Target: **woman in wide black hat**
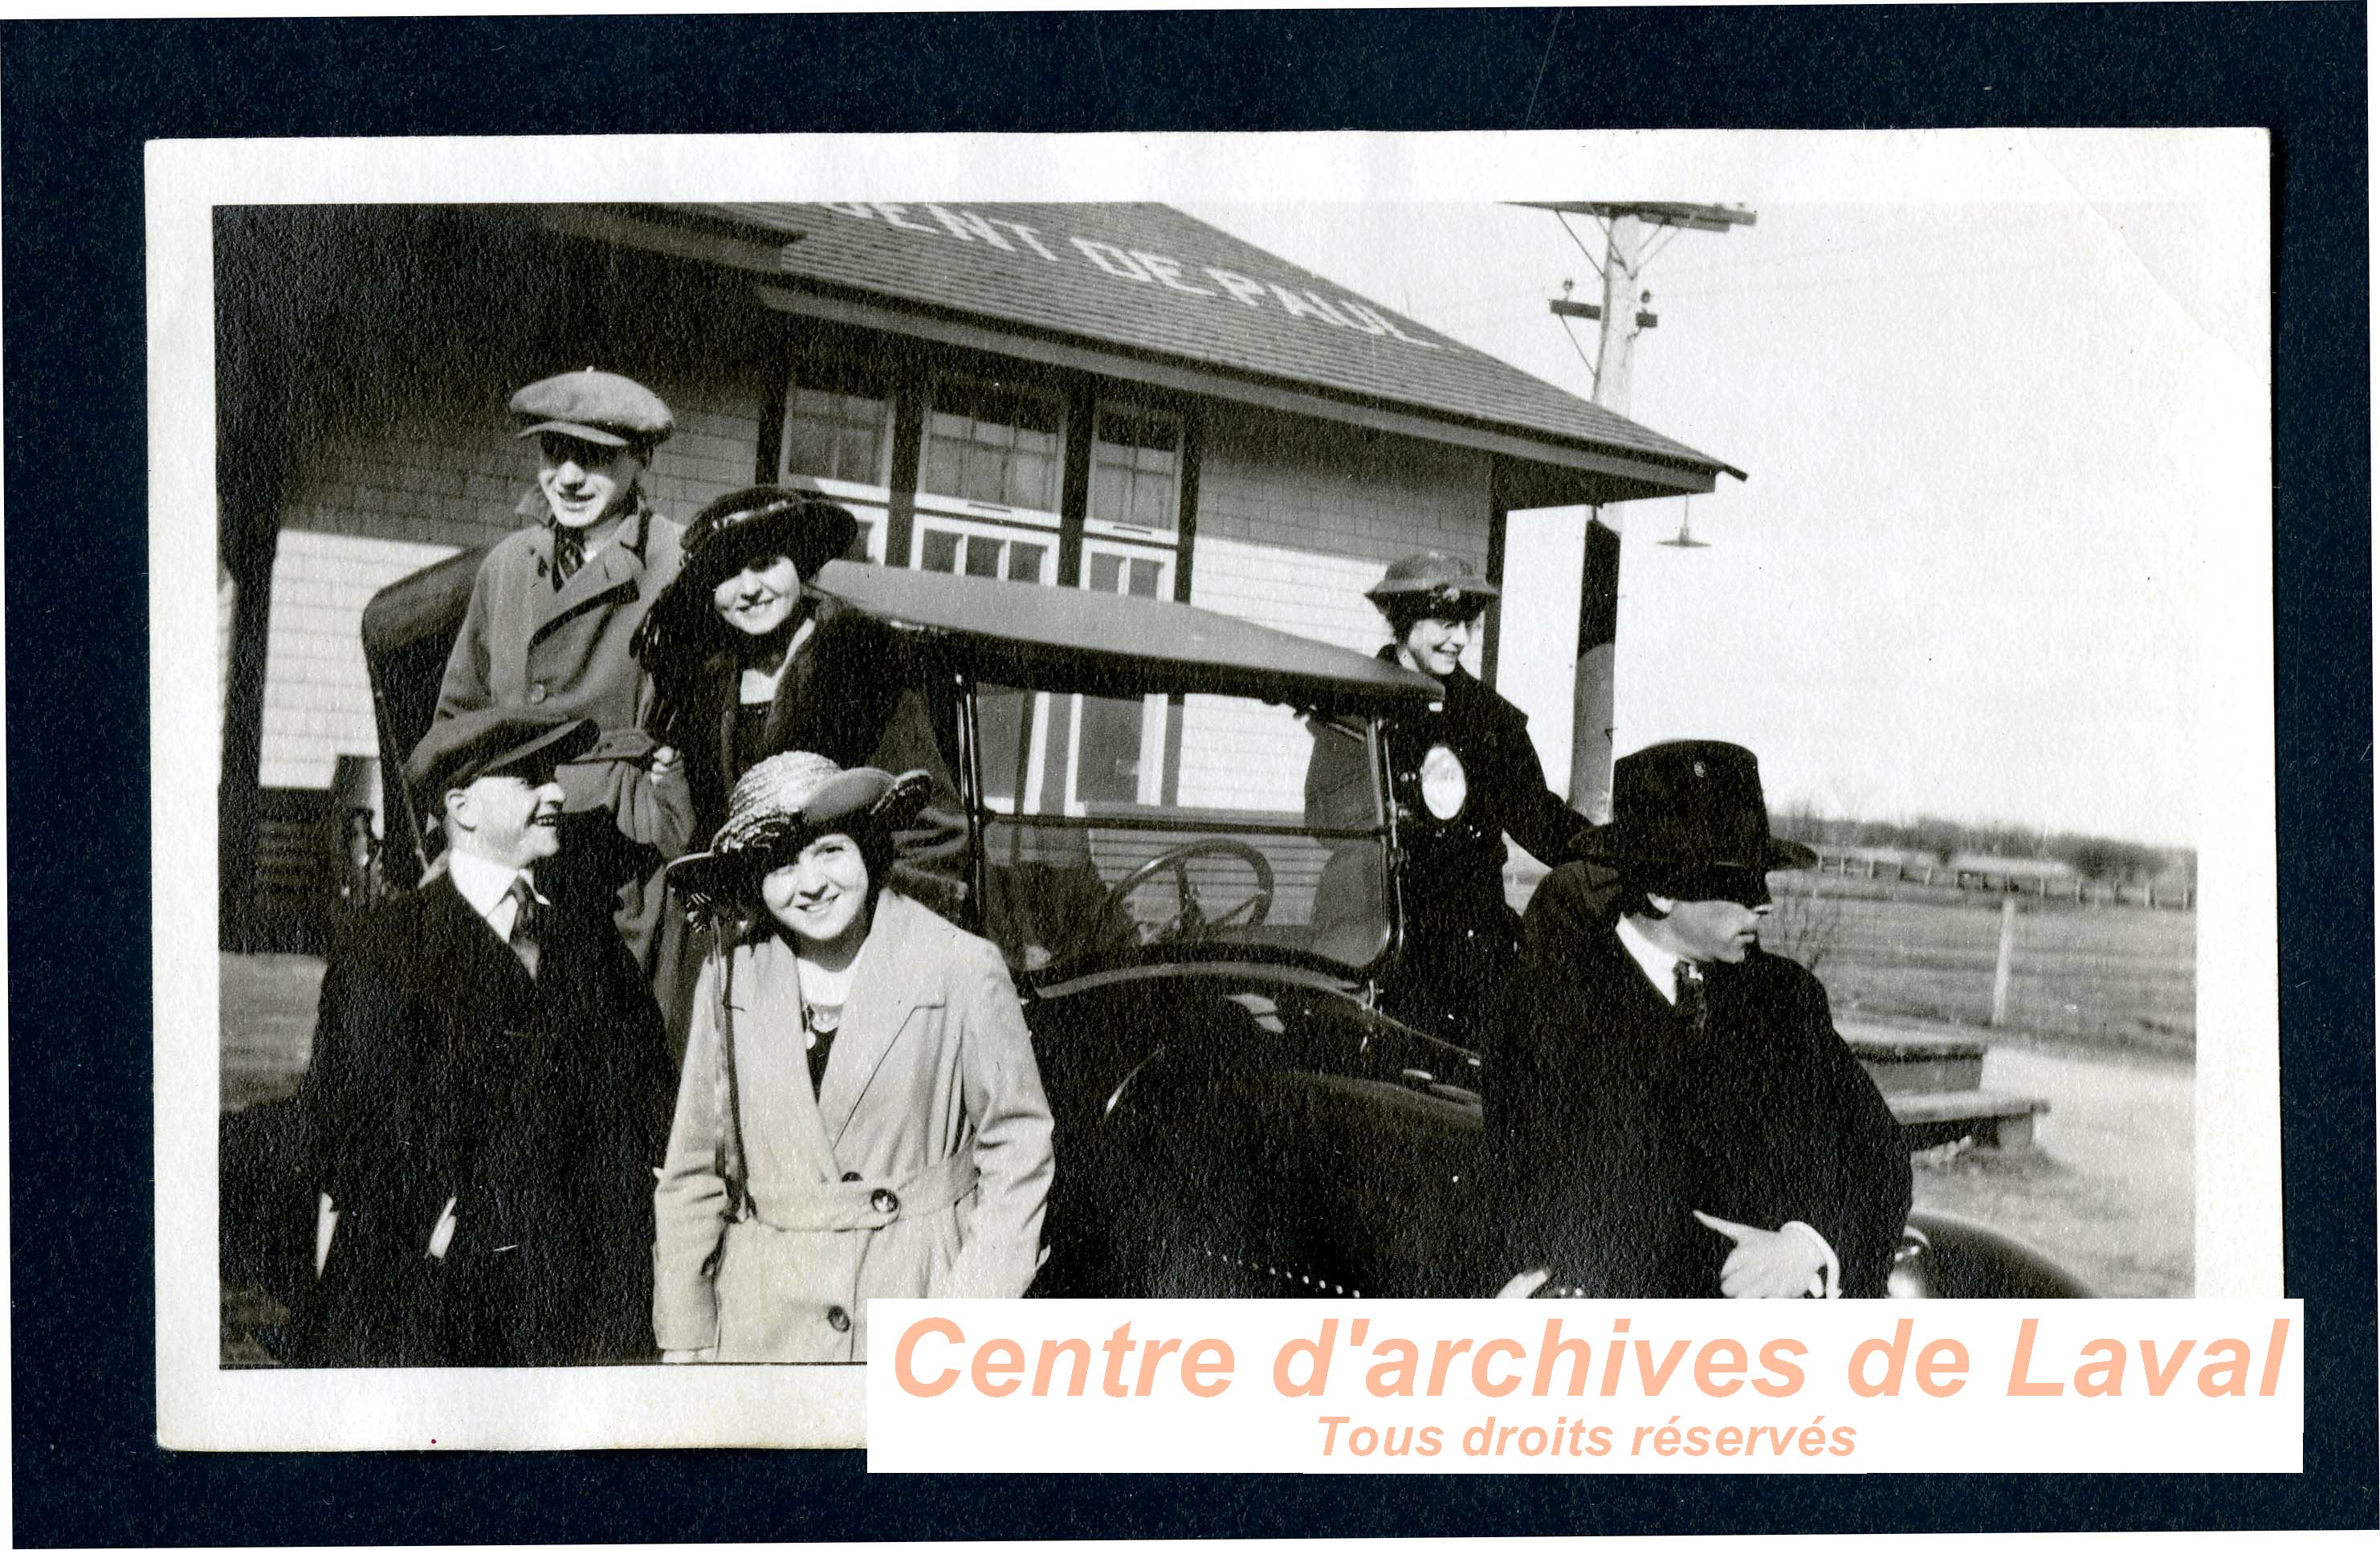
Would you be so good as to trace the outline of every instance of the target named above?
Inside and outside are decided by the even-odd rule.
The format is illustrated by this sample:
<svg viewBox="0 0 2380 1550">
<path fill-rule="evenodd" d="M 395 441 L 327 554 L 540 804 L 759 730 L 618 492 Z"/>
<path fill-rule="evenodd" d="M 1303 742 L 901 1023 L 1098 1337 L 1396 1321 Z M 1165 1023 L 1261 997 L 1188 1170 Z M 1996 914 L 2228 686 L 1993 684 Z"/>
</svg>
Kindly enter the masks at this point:
<svg viewBox="0 0 2380 1550">
<path fill-rule="evenodd" d="M 711 849 L 672 865 L 670 884 L 716 926 L 699 985 L 668 1152 L 655 1197 L 654 1334 L 671 1361 L 853 1361 L 865 1358 L 867 1306 L 875 1297 L 1019 1297 L 1034 1276 L 1052 1165 L 1050 1117 L 1014 985 L 999 951 L 887 885 L 894 835 L 911 821 L 930 787 L 924 773 L 842 768 L 820 755 L 791 751 L 761 761 L 739 781 Z"/>
<path fill-rule="evenodd" d="M 735 779 L 767 754 L 795 745 L 789 669 L 811 644 L 820 626 L 820 601 L 806 585 L 825 564 L 848 551 L 857 532 L 857 522 L 844 507 L 805 492 L 759 485 L 718 498 L 698 511 L 685 533 L 683 568 L 655 601 L 636 638 L 635 652 L 654 680 L 655 704 L 648 729 L 686 759 L 699 835 L 716 829 Z"/>
<path fill-rule="evenodd" d="M 722 496 L 699 510 L 686 530 L 682 570 L 652 604 L 633 647 L 654 684 L 648 730 L 684 761 L 698 835 L 711 833 L 724 821 L 731 793 L 743 775 L 770 755 L 797 750 L 820 753 L 839 764 L 924 769 L 932 781 L 931 798 L 897 839 L 895 866 L 911 894 L 947 914 L 956 912 L 966 838 L 950 764 L 923 688 L 905 675 L 905 659 L 886 627 L 818 592 L 810 584 L 824 567 L 852 550 L 858 529 L 849 511 L 810 492 L 758 485 Z M 683 1044 L 694 969 L 708 950 L 698 928 L 674 913 L 664 921 L 662 992 L 673 1044 Z"/>
</svg>

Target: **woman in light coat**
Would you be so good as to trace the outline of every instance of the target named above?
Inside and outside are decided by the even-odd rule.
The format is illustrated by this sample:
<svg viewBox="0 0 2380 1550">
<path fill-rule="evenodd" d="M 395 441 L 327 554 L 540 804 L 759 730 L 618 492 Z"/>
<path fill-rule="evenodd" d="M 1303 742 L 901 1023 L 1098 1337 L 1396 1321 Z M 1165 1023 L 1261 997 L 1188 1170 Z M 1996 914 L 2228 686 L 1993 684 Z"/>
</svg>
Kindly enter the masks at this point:
<svg viewBox="0 0 2380 1550">
<path fill-rule="evenodd" d="M 672 1136 L 656 1198 L 655 1335 L 667 1361 L 852 1361 L 865 1359 L 867 1306 L 873 1297 L 1021 1296 L 1038 1267 L 1044 1205 L 1053 1173 L 1050 1117 L 1013 984 L 997 948 L 884 886 L 895 831 L 911 819 L 929 788 L 926 776 L 841 768 L 818 754 L 793 752 L 766 758 L 739 780 L 712 850 L 676 864 L 671 876 L 698 909 L 720 915 L 723 930 L 698 982 Z"/>
</svg>

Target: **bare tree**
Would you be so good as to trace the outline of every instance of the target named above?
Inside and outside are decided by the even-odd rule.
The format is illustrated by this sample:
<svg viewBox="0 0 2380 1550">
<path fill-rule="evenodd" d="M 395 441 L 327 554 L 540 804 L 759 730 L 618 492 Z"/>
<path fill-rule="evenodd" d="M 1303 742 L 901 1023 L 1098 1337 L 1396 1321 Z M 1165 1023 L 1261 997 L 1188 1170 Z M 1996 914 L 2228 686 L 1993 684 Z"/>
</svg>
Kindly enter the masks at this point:
<svg viewBox="0 0 2380 1550">
<path fill-rule="evenodd" d="M 1811 873 L 1799 884 L 1790 884 L 1773 893 L 1774 908 L 1760 928 L 1763 949 L 1793 959 L 1815 973 L 1840 945 L 1843 930 L 1844 902 L 1839 895 L 1826 891 L 1819 874 Z"/>
</svg>

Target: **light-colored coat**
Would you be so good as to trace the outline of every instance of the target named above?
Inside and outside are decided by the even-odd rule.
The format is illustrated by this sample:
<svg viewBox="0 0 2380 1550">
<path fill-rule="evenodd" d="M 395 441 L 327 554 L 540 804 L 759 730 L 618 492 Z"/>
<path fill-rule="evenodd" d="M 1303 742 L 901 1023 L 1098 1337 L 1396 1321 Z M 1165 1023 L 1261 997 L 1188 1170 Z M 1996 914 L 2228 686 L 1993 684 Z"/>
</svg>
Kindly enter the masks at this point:
<svg viewBox="0 0 2380 1550">
<path fill-rule="evenodd" d="M 650 699 L 650 678 L 631 652 L 631 640 L 653 601 L 682 568 L 682 527 L 642 506 L 557 592 L 552 584 L 552 533 L 543 525 L 516 531 L 496 544 L 480 563 L 465 618 L 442 677 L 438 718 L 492 706 L 530 707 L 595 721 L 603 736 L 589 756 L 558 771 L 568 813 L 607 812 L 631 849 L 615 857 L 589 857 L 589 865 L 622 890 L 614 921 L 639 965 L 654 970 L 652 947 L 665 897 L 659 867 L 686 850 L 695 836 L 691 794 L 681 772 L 651 778 L 646 765 L 654 745 L 639 726 Z"/>
<path fill-rule="evenodd" d="M 723 1137 L 717 968 L 706 964 L 698 988 L 666 1161 L 656 1194 L 654 1330 L 663 1350 L 702 1350 L 722 1361 L 851 1361 L 865 1359 L 867 1304 L 873 1297 L 1017 1297 L 1038 1268 L 1043 1213 L 1053 1174 L 1051 1120 L 1012 980 L 997 949 L 897 893 L 881 895 L 820 1090 L 814 1096 L 808 1069 L 795 956 L 774 933 L 735 949 L 732 983 L 735 1093 L 752 1214 L 731 1224 L 719 1159 Z"/>
<path fill-rule="evenodd" d="M 645 507 L 625 519 L 617 532 L 556 591 L 550 582 L 553 534 L 543 524 L 514 531 L 491 549 L 479 568 L 465 620 L 442 679 L 438 714 L 441 718 L 490 705 L 534 706 L 567 716 L 591 718 L 604 730 L 638 726 L 646 677 L 630 649 L 631 639 L 652 602 L 681 568 L 682 527 Z"/>
</svg>

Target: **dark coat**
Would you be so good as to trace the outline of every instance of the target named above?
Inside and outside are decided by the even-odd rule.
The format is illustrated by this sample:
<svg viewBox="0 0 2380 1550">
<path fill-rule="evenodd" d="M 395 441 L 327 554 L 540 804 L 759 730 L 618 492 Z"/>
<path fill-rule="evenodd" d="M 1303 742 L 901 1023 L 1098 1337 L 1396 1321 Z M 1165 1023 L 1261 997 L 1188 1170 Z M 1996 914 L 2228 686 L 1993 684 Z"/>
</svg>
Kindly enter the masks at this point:
<svg viewBox="0 0 2380 1550">
<path fill-rule="evenodd" d="M 650 604 L 677 574 L 682 563 L 680 525 L 641 506 L 557 592 L 550 582 L 553 533 L 543 524 L 516 531 L 499 542 L 483 559 L 440 687 L 439 719 L 492 705 L 532 707 L 594 721 L 605 736 L 591 758 L 561 769 L 569 827 L 564 866 L 622 891 L 614 913 L 619 931 L 638 961 L 650 966 L 662 897 L 660 869 L 698 838 L 685 782 L 674 775 L 657 783 L 647 775 L 650 743 L 637 735 L 650 700 L 650 681 L 629 646 Z"/>
<path fill-rule="evenodd" d="M 943 748 L 929 691 L 893 632 L 880 620 L 854 612 L 835 599 L 812 595 L 810 629 L 787 663 L 768 716 L 763 746 L 771 753 L 797 750 L 820 753 L 844 766 L 871 765 L 896 773 L 921 767 L 934 776 L 936 805 L 956 814 L 956 792 L 950 767 L 955 750 Z M 729 794 L 745 769 L 735 749 L 740 669 L 732 653 L 720 652 L 688 682 L 687 703 L 656 737 L 678 739 L 686 759 L 699 836 L 707 840 L 724 818 Z M 964 824 L 957 825 L 955 844 L 943 833 L 932 857 L 954 856 L 964 848 Z M 918 859 L 917 847 L 904 847 L 904 857 Z"/>
<path fill-rule="evenodd" d="M 1694 1219 L 1693 1210 L 1772 1230 L 1803 1220 L 1826 1239 L 1839 1258 L 1843 1296 L 1881 1296 L 1911 1200 L 1911 1170 L 1899 1127 L 1874 1084 L 1833 1026 L 1824 986 L 1796 962 L 1754 951 L 1742 964 L 1707 967 L 1708 1026 L 1697 1036 L 1620 943 L 1609 892 L 1585 865 L 1559 867 L 1531 901 L 1500 1056 L 1488 1064 L 1485 1105 L 1488 1178 L 1499 1199 L 1507 1273 L 1549 1264 L 1555 1283 L 1605 1297 L 1715 1297 L 1730 1241 Z"/>
<path fill-rule="evenodd" d="M 897 773 L 924 768 L 934 779 L 933 796 L 911 829 L 899 836 L 897 849 L 905 887 L 946 910 L 964 874 L 966 834 L 953 778 L 956 747 L 945 744 L 956 724 L 949 695 L 934 693 L 910 653 L 883 622 L 850 610 L 834 599 L 813 595 L 810 632 L 796 647 L 783 674 L 767 722 L 763 746 L 771 753 L 796 750 L 820 753 L 846 767 L 868 765 Z M 698 844 L 706 844 L 724 817 L 733 786 L 744 772 L 735 739 L 740 670 L 732 653 L 719 652 L 686 680 L 685 702 L 653 727 L 657 738 L 678 741 L 691 787 Z"/>
<path fill-rule="evenodd" d="M 896 835 L 894 872 L 905 890 L 951 920 L 959 917 L 965 892 L 968 834 L 953 779 L 955 751 L 937 730 L 955 727 L 954 702 L 929 691 L 926 677 L 888 627 L 832 599 L 811 593 L 811 627 L 786 664 L 766 722 L 762 743 L 768 753 L 798 751 L 820 753 L 846 767 L 873 766 L 896 774 L 924 768 L 933 779 L 932 796 L 911 826 Z M 725 816 L 733 788 L 747 766 L 739 755 L 736 734 L 741 669 L 733 652 L 721 649 L 689 670 L 667 672 L 667 691 L 654 702 L 647 720 L 653 738 L 680 750 L 690 796 L 695 848 L 707 848 Z M 701 965 L 710 951 L 710 929 L 688 919 L 680 901 L 670 903 L 661 923 L 654 977 L 663 1000 L 673 1056 L 683 1056 Z"/>
<path fill-rule="evenodd" d="M 1429 747 L 1443 742 L 1463 761 L 1467 779 L 1468 801 L 1454 824 L 1407 847 L 1407 897 L 1419 888 L 1429 901 L 1481 909 L 1488 903 L 1506 912 L 1502 884 L 1507 834 L 1543 863 L 1558 865 L 1569 859 L 1576 843 L 1593 825 L 1548 788 L 1541 762 L 1529 737 L 1526 714 L 1459 667 L 1443 682 L 1443 705 L 1394 726 L 1388 741 L 1392 773 L 1417 772 Z M 1378 653 L 1382 661 L 1396 661 L 1393 645 Z"/>
<path fill-rule="evenodd" d="M 540 971 L 534 979 L 443 875 L 368 915 L 325 972 L 312 1061 L 299 1100 L 312 1173 L 342 1214 L 327 1262 L 295 1316 L 298 1361 L 308 1365 L 491 1365 L 627 1360 L 650 1354 L 651 1184 L 664 1150 L 675 1083 L 650 991 L 604 916 L 601 896 L 576 905 L 559 896 L 544 927 Z M 455 1199 L 456 1231 L 443 1261 L 426 1257 L 429 1239 L 448 1198 Z"/>
<path fill-rule="evenodd" d="M 1492 997 L 1511 970 L 1519 924 L 1504 896 L 1507 834 L 1542 861 L 1560 864 L 1593 824 L 1548 788 L 1524 713 L 1460 667 L 1443 682 L 1443 702 L 1390 726 L 1387 739 L 1393 798 L 1419 813 L 1418 775 L 1429 749 L 1442 742 L 1462 761 L 1468 792 L 1464 808 L 1451 824 L 1422 817 L 1400 824 L 1404 947 L 1384 993 L 1385 1009 L 1429 1032 L 1484 1048 Z M 1309 816 L 1347 823 L 1363 817 L 1333 801 L 1332 789 L 1368 794 L 1361 744 L 1318 733 L 1306 787 Z M 1325 896 L 1346 889 L 1349 898 L 1318 897 L 1316 915 L 1360 917 L 1378 893 L 1376 849 L 1351 847 L 1324 881 Z M 1383 662 L 1398 660 L 1391 645 L 1378 653 Z"/>
</svg>

